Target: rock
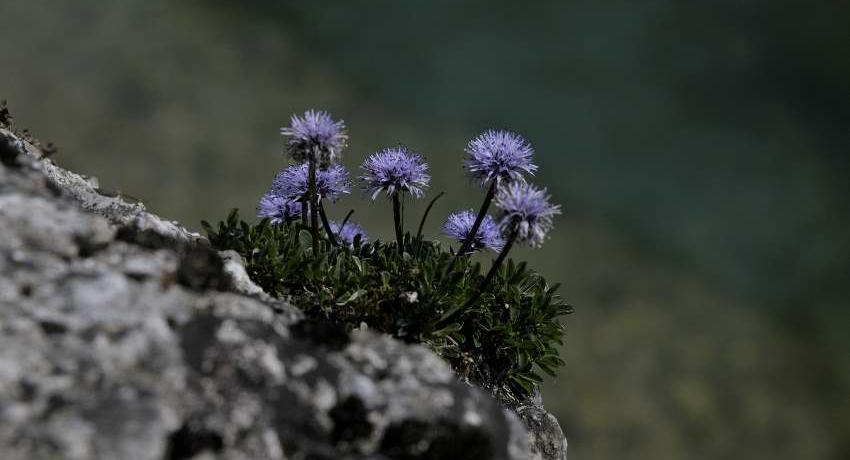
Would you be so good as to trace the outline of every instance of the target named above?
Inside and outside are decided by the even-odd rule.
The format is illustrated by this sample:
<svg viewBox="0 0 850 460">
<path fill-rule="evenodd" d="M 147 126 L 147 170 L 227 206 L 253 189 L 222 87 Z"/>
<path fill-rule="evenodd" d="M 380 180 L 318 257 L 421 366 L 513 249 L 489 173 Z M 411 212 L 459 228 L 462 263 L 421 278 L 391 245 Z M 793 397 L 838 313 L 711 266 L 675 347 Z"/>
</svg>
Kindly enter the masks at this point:
<svg viewBox="0 0 850 460">
<path fill-rule="evenodd" d="M 443 459 L 562 459 L 567 445 L 554 418 L 537 406 L 509 411 L 483 391 L 457 380 L 448 365 L 424 346 L 407 344 L 363 329 L 349 333 L 334 325 L 305 319 L 299 310 L 267 295 L 249 279 L 237 254 L 211 251 L 203 238 L 148 212 L 143 205 L 98 193 L 96 182 L 37 158 L 24 143 L 5 130 L 0 177 L 0 456 L 5 460 L 42 459 Z"/>
<path fill-rule="evenodd" d="M 562 459 L 566 460 L 568 443 L 556 418 L 542 407 L 542 401 L 531 400 L 515 408 L 515 412 L 519 415 L 528 430 L 528 440 L 535 451 L 544 459 Z"/>
<path fill-rule="evenodd" d="M 252 296 L 259 296 L 270 300 L 270 297 L 266 297 L 264 291 L 250 279 L 242 262 L 241 256 L 237 252 L 232 250 L 220 252 L 220 256 L 224 264 L 223 268 L 227 275 L 231 283 L 230 288 L 233 291 Z"/>
</svg>

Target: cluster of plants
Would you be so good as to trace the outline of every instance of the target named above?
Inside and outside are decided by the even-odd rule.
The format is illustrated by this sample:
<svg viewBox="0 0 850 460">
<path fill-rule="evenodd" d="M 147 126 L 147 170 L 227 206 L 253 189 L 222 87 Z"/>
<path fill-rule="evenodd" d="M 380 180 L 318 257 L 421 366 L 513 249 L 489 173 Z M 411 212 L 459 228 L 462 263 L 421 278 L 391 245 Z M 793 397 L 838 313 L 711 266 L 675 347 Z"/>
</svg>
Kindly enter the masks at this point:
<svg viewBox="0 0 850 460">
<path fill-rule="evenodd" d="M 454 248 L 424 237 L 421 232 L 433 205 L 442 193 L 433 198 L 420 218 L 415 233 L 405 228 L 404 201 L 424 197 L 431 180 L 423 157 L 400 145 L 378 151 L 363 161 L 361 181 L 369 199 L 386 198 L 393 210 L 395 240 L 370 242 L 365 230 L 351 220 L 352 210 L 340 221 L 330 219 L 328 206 L 353 188 L 348 173 L 338 160 L 348 140 L 343 122 L 334 120 L 325 112 L 310 111 L 292 118 L 290 126 L 282 129 L 293 164 L 279 172 L 258 206 L 259 224 L 242 222 L 236 210 L 216 226 L 202 223 L 215 248 L 236 251 L 244 258 L 249 275 L 270 294 L 286 298 L 310 317 L 336 322 L 350 328 L 366 326 L 410 342 L 426 343 L 451 363 L 458 375 L 517 397 L 527 396 L 542 379 L 540 371 L 553 375 L 562 363 L 557 351 L 564 331 L 558 318 L 573 311 L 539 274 L 508 258 L 509 250 L 518 244 L 540 247 L 560 207 L 550 204 L 548 195 L 527 182 L 537 168 L 532 162 L 533 149 L 522 136 L 506 130 L 489 130 L 472 140 L 467 147 L 466 171 L 486 191 L 479 211 L 461 210 L 448 216 L 442 231 L 458 243 Z M 486 270 L 470 256 L 486 249 L 498 254 Z M 497 218 L 487 214 L 493 205 L 501 211 Z"/>
</svg>

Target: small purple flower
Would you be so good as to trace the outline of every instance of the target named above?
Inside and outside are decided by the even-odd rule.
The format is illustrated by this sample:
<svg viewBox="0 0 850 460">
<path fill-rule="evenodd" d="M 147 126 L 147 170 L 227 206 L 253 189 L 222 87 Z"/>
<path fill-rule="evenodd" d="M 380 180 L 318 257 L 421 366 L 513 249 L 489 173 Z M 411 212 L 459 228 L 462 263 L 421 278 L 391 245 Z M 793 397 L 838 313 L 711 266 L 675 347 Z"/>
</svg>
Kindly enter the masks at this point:
<svg viewBox="0 0 850 460">
<path fill-rule="evenodd" d="M 295 115 L 291 116 L 291 123 L 289 127 L 281 128 L 281 134 L 288 137 L 287 151 L 296 162 L 303 162 L 311 159 L 319 162 L 323 168 L 336 162 L 345 146 L 348 138 L 343 120 L 334 121 L 328 112 L 309 110 L 300 117 Z"/>
<path fill-rule="evenodd" d="M 301 217 L 301 204 L 270 192 L 266 192 L 260 199 L 257 210 L 257 216 L 263 218 L 269 218 L 271 223 L 276 224 L 286 223 L 288 221 Z"/>
<path fill-rule="evenodd" d="M 430 177 L 426 172 L 428 167 L 420 155 L 409 151 L 406 147 L 400 146 L 399 147 L 387 148 L 373 154 L 360 166 L 366 172 L 361 178 L 365 183 L 367 191 L 371 194 L 373 200 L 384 190 L 389 198 L 395 193 L 408 192 L 418 198 L 422 197 L 430 182 Z"/>
<path fill-rule="evenodd" d="M 514 182 L 501 189 L 495 198 L 495 205 L 503 211 L 503 218 L 500 224 L 504 233 L 509 234 L 516 231 L 518 241 L 527 243 L 530 247 L 538 247 L 542 245 L 547 233 L 553 226 L 553 217 L 560 213 L 560 205 L 550 205 L 546 189 L 540 190 L 529 184 L 522 182 Z"/>
<path fill-rule="evenodd" d="M 308 177 L 308 164 L 302 164 L 289 166 L 278 174 L 273 181 L 272 190 L 277 194 L 294 201 L 302 201 L 309 190 Z M 328 169 L 316 171 L 316 190 L 319 199 L 328 199 L 334 202 L 343 194 L 350 193 L 351 187 L 348 171 L 341 165 L 332 165 Z"/>
<path fill-rule="evenodd" d="M 368 241 L 368 236 L 364 228 L 358 224 L 350 221 L 346 222 L 344 227 L 340 230 L 340 223 L 336 221 L 330 221 L 329 224 L 332 230 L 339 238 L 341 240 L 345 242 L 349 245 L 352 245 L 356 236 L 361 234 L 361 241 L 365 243 Z"/>
<path fill-rule="evenodd" d="M 473 251 L 485 248 L 497 251 L 501 250 L 505 243 L 501 234 L 501 230 L 498 224 L 490 215 L 486 215 L 472 240 L 470 248 Z M 471 210 L 453 212 L 442 227 L 443 232 L 448 236 L 462 242 L 467 238 L 476 218 L 476 214 Z"/>
<path fill-rule="evenodd" d="M 469 142 L 466 151 L 470 156 L 463 164 L 472 178 L 480 181 L 482 186 L 494 179 L 498 183 L 505 181 L 511 182 L 524 181 L 523 173 L 533 175 L 538 167 L 531 162 L 534 151 L 529 142 L 517 133 L 505 130 L 490 130 L 486 131 Z"/>
</svg>

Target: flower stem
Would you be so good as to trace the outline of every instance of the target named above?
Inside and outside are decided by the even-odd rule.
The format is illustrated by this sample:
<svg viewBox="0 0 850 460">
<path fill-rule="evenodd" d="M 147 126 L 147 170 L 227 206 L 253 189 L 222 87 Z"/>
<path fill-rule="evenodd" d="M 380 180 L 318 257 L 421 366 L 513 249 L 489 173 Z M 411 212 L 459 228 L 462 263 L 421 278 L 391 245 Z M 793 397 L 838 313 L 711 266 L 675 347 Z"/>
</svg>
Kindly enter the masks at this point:
<svg viewBox="0 0 850 460">
<path fill-rule="evenodd" d="M 340 225 L 340 234 L 342 230 L 345 227 L 351 216 L 355 212 L 352 208 L 346 215 L 345 217 Z"/>
<path fill-rule="evenodd" d="M 323 205 L 321 201 L 319 203 L 319 212 L 324 229 L 327 235 L 329 240 L 332 245 L 338 247 L 339 244 L 331 227 L 328 219 Z"/>
<path fill-rule="evenodd" d="M 496 192 L 497 186 L 496 180 L 492 179 L 483 203 L 475 220 L 472 227 L 453 258 L 442 275 L 444 283 L 447 279 L 446 278 L 455 266 L 460 257 L 468 252 L 473 241 L 478 232 L 479 228 L 485 217 Z"/>
<path fill-rule="evenodd" d="M 466 254 L 472 244 L 485 217 L 496 192 L 497 187 L 497 183 L 495 179 L 492 179 L 483 203 L 476 218 L 473 225 L 455 256 L 455 258 L 459 258 L 462 254 Z"/>
<path fill-rule="evenodd" d="M 301 203 L 301 221 L 303 228 L 307 228 L 308 204 L 305 198 Z"/>
<path fill-rule="evenodd" d="M 316 185 L 316 159 L 311 157 L 308 161 L 308 197 L 310 204 L 309 208 L 310 214 L 310 227 L 314 254 L 318 254 L 319 250 L 318 225 L 318 209 Z"/>
<path fill-rule="evenodd" d="M 485 277 L 479 285 L 471 298 L 467 301 L 465 305 L 467 308 L 477 301 L 480 296 L 490 283 L 507 256 L 517 237 L 518 232 L 515 228 L 509 236 L 504 246 Z"/>
<path fill-rule="evenodd" d="M 517 237 L 518 233 L 514 228 L 505 245 L 494 262 L 490 270 L 482 281 L 478 286 L 469 300 L 462 305 L 457 305 L 448 311 L 438 320 L 428 327 L 433 330 L 446 325 L 463 312 L 473 305 L 478 299 L 483 291 L 492 280 L 498 269 L 504 261 L 507 256 Z"/>
<path fill-rule="evenodd" d="M 444 194 L 446 192 L 441 192 L 433 198 L 428 205 L 423 215 L 419 225 L 416 237 L 417 241 L 421 237 L 424 225 L 431 210 L 436 201 L 440 199 Z"/>
<path fill-rule="evenodd" d="M 397 191 L 392 195 L 393 201 L 393 209 L 395 229 L 396 238 L 398 247 L 399 253 L 403 253 L 404 251 L 402 244 L 403 242 L 401 207 L 400 193 Z"/>
</svg>

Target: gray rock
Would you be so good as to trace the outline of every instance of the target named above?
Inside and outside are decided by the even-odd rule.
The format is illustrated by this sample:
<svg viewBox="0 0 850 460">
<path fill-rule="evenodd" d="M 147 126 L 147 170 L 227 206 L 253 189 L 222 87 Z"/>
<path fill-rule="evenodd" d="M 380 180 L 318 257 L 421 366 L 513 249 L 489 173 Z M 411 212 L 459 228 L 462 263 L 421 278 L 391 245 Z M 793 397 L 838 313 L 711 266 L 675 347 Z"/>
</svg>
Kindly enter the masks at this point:
<svg viewBox="0 0 850 460">
<path fill-rule="evenodd" d="M 528 439 L 532 447 L 541 458 L 546 459 L 555 459 L 566 460 L 568 444 L 563 432 L 556 418 L 551 414 L 545 411 L 542 405 L 532 404 L 527 404 L 519 406 L 515 409 L 517 414 L 519 415 L 528 431 Z"/>
<path fill-rule="evenodd" d="M 425 347 L 406 344 L 364 329 L 349 333 L 331 325 L 304 319 L 300 311 L 267 295 L 248 278 L 237 254 L 210 251 L 200 236 L 147 212 L 143 205 L 98 193 L 96 182 L 34 157 L 29 146 L 7 155 L 0 169 L 0 459 L 35 459 L 435 459 L 564 459 L 566 444 L 555 420 L 539 407 L 508 411 L 483 391 L 458 381 L 447 364 Z"/>
</svg>

